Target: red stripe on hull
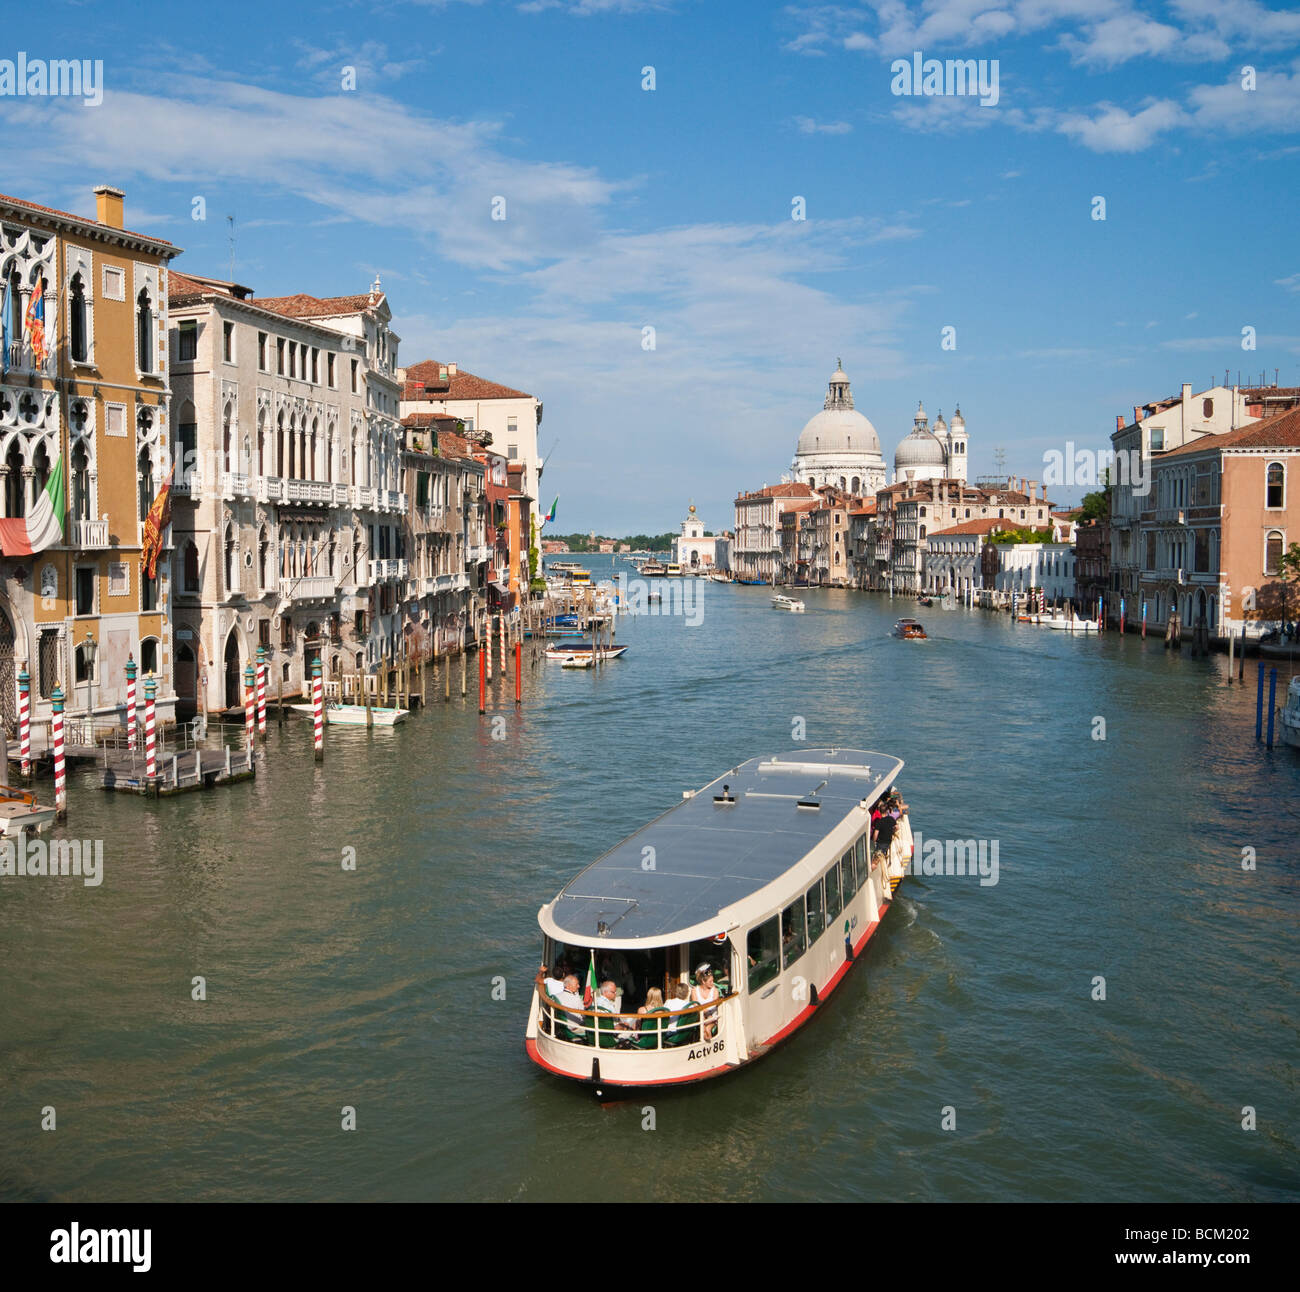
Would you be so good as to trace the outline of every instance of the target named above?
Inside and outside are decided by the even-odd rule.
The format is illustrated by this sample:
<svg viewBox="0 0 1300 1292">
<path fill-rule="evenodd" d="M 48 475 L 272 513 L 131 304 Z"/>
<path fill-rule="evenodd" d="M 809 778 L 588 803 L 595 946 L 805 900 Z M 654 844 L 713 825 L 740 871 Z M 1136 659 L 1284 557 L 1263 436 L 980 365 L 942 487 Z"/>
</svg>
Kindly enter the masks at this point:
<svg viewBox="0 0 1300 1292">
<path fill-rule="evenodd" d="M 854 948 L 854 959 L 843 963 L 827 982 L 816 1007 L 810 1004 L 785 1027 L 755 1048 L 762 1052 L 751 1052 L 750 1058 L 739 1064 L 725 1064 L 691 1076 L 624 1082 L 608 1080 L 602 1076 L 599 1085 L 628 1089 L 671 1084 L 691 1084 L 741 1068 L 764 1056 L 770 1048 L 787 1039 L 800 1027 L 810 1020 L 856 963 L 871 937 L 879 928 L 887 912 L 892 906 L 892 899 L 880 906 L 878 919 L 867 928 L 862 938 Z M 590 1085 L 594 1084 L 589 1076 L 583 1077 L 556 1067 L 541 1057 L 535 1040 L 526 1038 L 525 1047 L 529 1057 L 540 1066 L 552 1073 Z"/>
</svg>

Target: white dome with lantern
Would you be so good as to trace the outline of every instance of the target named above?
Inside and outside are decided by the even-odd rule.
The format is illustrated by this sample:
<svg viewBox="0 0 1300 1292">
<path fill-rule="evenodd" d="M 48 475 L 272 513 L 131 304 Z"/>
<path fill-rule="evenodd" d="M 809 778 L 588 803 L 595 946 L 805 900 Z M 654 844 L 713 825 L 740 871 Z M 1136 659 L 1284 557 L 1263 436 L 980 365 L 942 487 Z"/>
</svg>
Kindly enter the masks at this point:
<svg viewBox="0 0 1300 1292">
<path fill-rule="evenodd" d="M 795 481 L 817 487 L 833 485 L 851 494 L 871 494 L 885 485 L 886 469 L 877 432 L 871 422 L 855 409 L 848 376 L 839 364 L 831 377 L 823 409 L 806 423 L 799 437 L 792 468 Z"/>
</svg>

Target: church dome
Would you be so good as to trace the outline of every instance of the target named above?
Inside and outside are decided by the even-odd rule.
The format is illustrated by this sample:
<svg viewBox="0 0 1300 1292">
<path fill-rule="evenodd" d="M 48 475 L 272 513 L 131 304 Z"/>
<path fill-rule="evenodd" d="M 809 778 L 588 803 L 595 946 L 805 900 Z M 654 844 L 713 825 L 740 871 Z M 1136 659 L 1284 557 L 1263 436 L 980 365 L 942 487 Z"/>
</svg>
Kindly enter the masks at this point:
<svg viewBox="0 0 1300 1292">
<path fill-rule="evenodd" d="M 849 379 L 837 361 L 837 369 L 830 379 L 823 410 L 807 422 L 800 435 L 796 450 L 796 457 L 819 454 L 856 454 L 881 455 L 879 437 L 871 422 L 854 408 Z"/>
<path fill-rule="evenodd" d="M 900 473 L 907 469 L 931 466 L 945 467 L 946 463 L 946 456 L 943 446 L 936 436 L 920 426 L 916 426 L 900 443 L 895 453 L 895 471 Z"/>
<path fill-rule="evenodd" d="M 933 434 L 940 435 L 948 430 L 948 426 L 944 419 L 941 410 L 940 411 L 933 426 Z"/>
<path fill-rule="evenodd" d="M 952 428 L 964 427 L 965 424 L 959 406 L 957 406 L 952 421 Z"/>
<path fill-rule="evenodd" d="M 851 409 L 823 410 L 808 421 L 800 435 L 796 451 L 798 456 L 822 453 L 842 453 L 847 452 L 879 455 L 881 451 L 878 435 L 870 421 L 863 414 Z"/>
</svg>

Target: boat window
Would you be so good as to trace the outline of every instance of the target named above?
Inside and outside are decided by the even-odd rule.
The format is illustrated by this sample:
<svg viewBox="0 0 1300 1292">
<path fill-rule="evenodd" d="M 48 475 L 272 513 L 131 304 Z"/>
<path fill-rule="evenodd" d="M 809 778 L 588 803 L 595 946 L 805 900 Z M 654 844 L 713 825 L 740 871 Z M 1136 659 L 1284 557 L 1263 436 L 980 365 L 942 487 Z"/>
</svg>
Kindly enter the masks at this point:
<svg viewBox="0 0 1300 1292">
<path fill-rule="evenodd" d="M 843 899 L 846 905 L 857 891 L 857 886 L 854 871 L 853 853 L 851 849 L 842 856 L 840 869 Z"/>
<path fill-rule="evenodd" d="M 806 904 L 809 945 L 812 945 L 825 929 L 822 884 L 820 880 L 807 891 L 806 898 Z"/>
<path fill-rule="evenodd" d="M 803 895 L 784 910 L 781 917 L 783 966 L 787 968 L 804 954 L 807 945 Z"/>
<path fill-rule="evenodd" d="M 838 916 L 842 908 L 839 878 L 839 868 L 833 865 L 826 874 L 825 881 L 826 904 L 825 908 L 827 925 Z"/>
<path fill-rule="evenodd" d="M 774 915 L 771 919 L 749 931 L 747 945 L 748 971 L 748 988 L 751 993 L 771 981 L 779 972 L 779 919 Z"/>
<path fill-rule="evenodd" d="M 868 863 L 865 834 L 856 840 L 854 849 L 855 857 L 855 868 L 858 888 L 862 888 L 866 884 L 868 875 Z"/>
</svg>

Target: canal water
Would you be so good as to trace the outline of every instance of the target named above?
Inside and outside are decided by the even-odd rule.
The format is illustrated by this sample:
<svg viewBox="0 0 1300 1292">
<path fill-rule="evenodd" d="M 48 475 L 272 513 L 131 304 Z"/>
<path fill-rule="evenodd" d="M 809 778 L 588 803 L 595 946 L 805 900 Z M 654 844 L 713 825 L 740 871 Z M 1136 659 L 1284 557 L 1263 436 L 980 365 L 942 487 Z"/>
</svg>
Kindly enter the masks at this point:
<svg viewBox="0 0 1300 1292">
<path fill-rule="evenodd" d="M 620 619 L 626 657 L 594 673 L 529 664 L 522 710 L 498 682 L 485 721 L 471 695 L 444 703 L 439 678 L 427 711 L 392 731 L 330 730 L 324 766 L 312 763 L 308 722 L 275 726 L 256 782 L 156 803 L 101 792 L 84 771 L 71 776 L 68 837 L 102 841 L 104 880 L 0 878 L 0 1199 L 965 1200 L 1296 1199 L 1297 911 L 1300 907 L 1300 753 L 1254 743 L 1254 660 L 1244 686 L 1226 684 L 1226 660 L 1173 657 L 1156 639 L 1072 638 L 976 610 L 925 608 L 867 593 L 809 590 L 805 616 L 773 612 L 765 588 L 703 585 L 701 615 Z M 899 754 L 914 826 L 926 837 L 997 842 L 998 883 L 938 875 L 907 881 L 867 955 L 811 1025 L 760 1063 L 714 1083 L 607 1105 L 529 1063 L 521 1039 L 540 943 L 535 913 L 577 870 L 691 789 L 752 755 L 797 750 L 833 743 Z M 922 618 L 931 640 L 900 642 L 888 630 L 905 613 Z"/>
</svg>

